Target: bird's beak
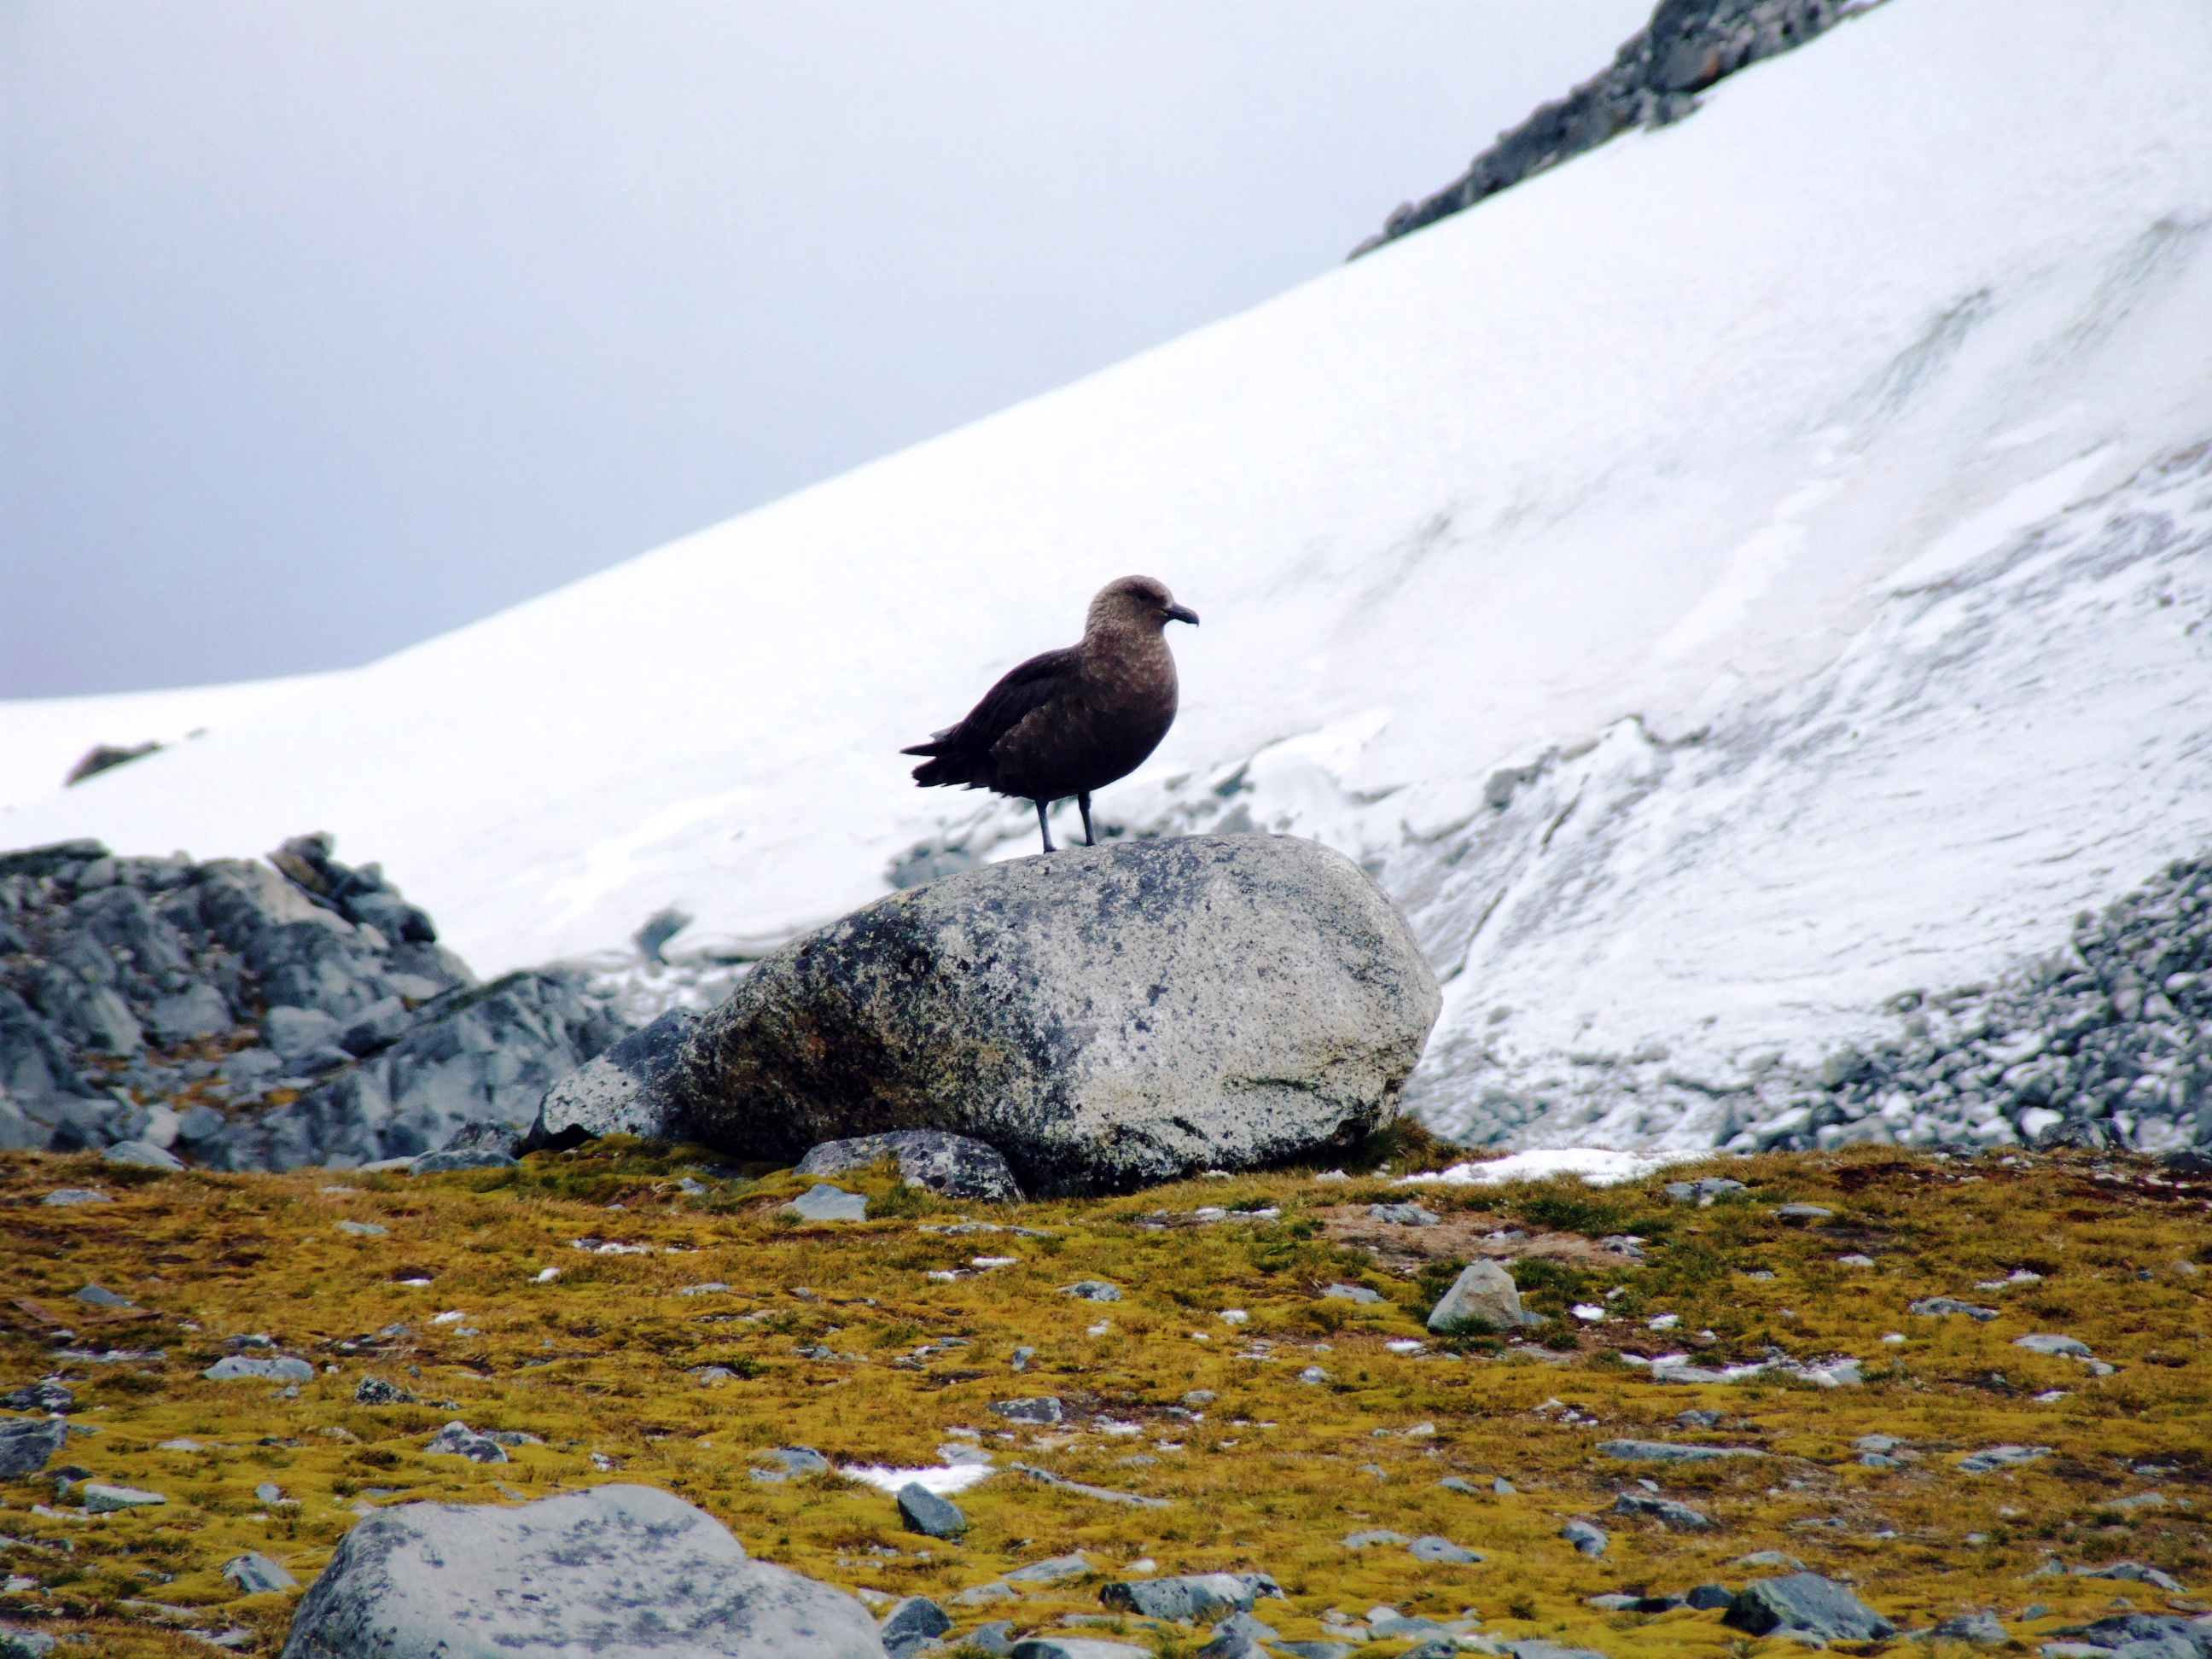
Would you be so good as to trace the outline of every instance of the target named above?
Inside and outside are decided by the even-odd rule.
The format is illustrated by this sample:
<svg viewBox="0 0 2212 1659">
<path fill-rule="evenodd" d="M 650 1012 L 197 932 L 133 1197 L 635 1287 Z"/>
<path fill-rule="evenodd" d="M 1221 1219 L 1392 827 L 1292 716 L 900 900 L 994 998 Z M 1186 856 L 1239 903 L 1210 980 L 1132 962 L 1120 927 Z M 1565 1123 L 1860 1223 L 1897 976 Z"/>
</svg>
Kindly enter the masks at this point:
<svg viewBox="0 0 2212 1659">
<path fill-rule="evenodd" d="M 1180 621 L 1196 626 L 1200 621 L 1198 615 L 1188 607 L 1178 605 L 1172 605 L 1165 608 L 1164 615 L 1170 620 Z"/>
</svg>

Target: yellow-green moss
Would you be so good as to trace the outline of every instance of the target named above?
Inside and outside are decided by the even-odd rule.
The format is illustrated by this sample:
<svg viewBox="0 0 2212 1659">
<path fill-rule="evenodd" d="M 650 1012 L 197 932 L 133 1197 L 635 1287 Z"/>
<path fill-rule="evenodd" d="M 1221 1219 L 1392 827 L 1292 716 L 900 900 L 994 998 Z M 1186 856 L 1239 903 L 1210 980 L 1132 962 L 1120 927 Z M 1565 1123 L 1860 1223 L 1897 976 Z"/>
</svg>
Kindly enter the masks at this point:
<svg viewBox="0 0 2212 1659">
<path fill-rule="evenodd" d="M 798 1224 L 780 1206 L 807 1184 L 775 1171 L 725 1179 L 698 1153 L 617 1141 L 455 1176 L 166 1175 L 20 1153 L 0 1158 L 0 1217 L 9 1281 L 0 1386 L 49 1371 L 53 1321 L 88 1347 L 166 1350 L 164 1359 L 64 1364 L 87 1428 L 56 1461 L 167 1495 L 166 1506 L 94 1521 L 33 1512 L 49 1480 L 6 1490 L 6 1569 L 43 1587 L 0 1598 L 0 1613 L 93 1633 L 102 1653 L 204 1653 L 145 1603 L 166 1603 L 280 1639 L 290 1598 L 234 1599 L 221 1564 L 258 1548 L 309 1581 L 362 1507 L 404 1498 L 502 1504 L 615 1479 L 665 1486 L 716 1513 L 756 1554 L 845 1586 L 945 1597 L 1037 1558 L 1082 1549 L 1106 1571 L 955 1613 L 1033 1626 L 1098 1607 L 1098 1583 L 1144 1555 L 1164 1572 L 1265 1570 L 1291 1595 L 1262 1612 L 1285 1637 L 1316 1636 L 1322 1609 L 1397 1608 L 1638 1655 L 1755 1652 L 1707 1613 L 1607 1616 L 1585 1604 L 1596 1593 L 1743 1581 L 1734 1557 L 1777 1548 L 1838 1577 L 1907 1628 L 1972 1607 L 2050 1606 L 2050 1624 L 2167 1599 L 2143 1583 L 2025 1575 L 2043 1562 L 2148 1561 L 2197 1589 L 2212 1575 L 2200 1513 L 2212 1461 L 2205 1329 L 2209 1187 L 2160 1182 L 2147 1166 L 2060 1159 L 1952 1163 L 1879 1151 L 1714 1164 L 1753 1190 L 1701 1209 L 1668 1203 L 1660 1178 L 1631 1188 L 1407 1188 L 1297 1173 L 1214 1179 L 1100 1200 L 961 1207 L 898 1187 L 888 1165 L 849 1180 L 884 1219 Z M 1412 1197 L 1537 1235 L 1644 1237 L 1646 1263 L 1584 1249 L 1523 1260 L 1524 1291 L 1561 1364 L 1476 1335 L 1400 1356 L 1453 1263 L 1395 1271 L 1328 1237 L 1345 1206 Z M 1004 1473 L 957 1498 L 972 1527 L 957 1543 L 905 1534 L 889 1494 L 831 1476 L 760 1484 L 748 1475 L 766 1447 L 805 1443 L 840 1462 L 931 1465 L 951 1428 L 1059 1474 L 1170 1500 L 1160 1510 L 1111 1505 Z M 1869 1380 L 1844 1389 L 1765 1378 L 1723 1386 L 1656 1385 L 1617 1352 L 1662 1351 L 1643 1322 L 1662 1310 L 1715 1334 L 1714 1358 L 1858 1356 Z M 1686 1471 L 1619 1466 L 1593 1455 L 1598 1439 L 1668 1433 L 1689 1407 L 1727 1413 L 1713 1437 L 1771 1454 Z M 289 1399 L 270 1382 L 203 1381 L 228 1337 L 258 1331 L 326 1370 Z M 1140 1433 L 1022 1430 L 1008 1443 L 990 1401 L 1049 1392 Z M 1638 1474 L 1715 1516 L 1712 1534 L 1676 1534 L 1601 1511 Z M 450 1418 L 543 1437 L 491 1467 L 421 1452 Z M 1340 1540 L 1365 1528 L 1441 1534 L 1487 1558 L 1448 1567 Z M 1956 1455 L 2002 1442 L 2052 1446 L 2056 1455 L 2012 1474 L 1959 1475 Z M 2032 1329 L 2077 1335 L 2118 1370 L 2110 1376 L 2010 1346 Z M 1911 1317 L 1908 1301 L 1943 1293 L 2002 1308 L 1996 1322 Z M 1897 1472 L 1860 1468 L 1853 1439 L 1895 1434 L 1923 1456 Z M 1615 1539 L 1606 1559 L 1584 1560 L 1555 1535 L 1576 1515 L 1596 1516 Z M 428 1403 L 374 1408 L 353 1403 L 362 1376 L 381 1376 Z M 106 1316 L 70 1298 L 97 1282 L 153 1311 Z M 55 1208 L 37 1200 L 58 1185 L 98 1186 L 116 1202 Z M 2155 1487 L 2170 1504 L 2117 1521 L 2099 1503 Z M 1796 1199 L 1836 1212 L 1809 1228 L 1778 1222 L 1772 1206 Z M 1099 1304 L 1058 1293 L 1082 1278 L 1115 1282 L 1125 1298 Z M 1199 1206 L 1279 1209 L 1274 1218 L 1189 1223 Z M 1382 1291 L 1379 1305 L 1319 1297 L 1334 1279 Z M 1198 1389 L 1217 1395 L 1195 1423 L 1168 1411 Z M 1613 1322 L 1577 1329 L 1572 1303 L 1608 1306 Z M 1042 1233 L 934 1231 L 963 1218 Z M 2021 1267 L 2044 1277 L 1998 1292 L 1974 1288 Z M 945 1337 L 965 1340 L 906 1366 L 892 1360 Z M 645 1254 L 592 1254 L 578 1239 L 651 1247 Z M 273 1510 L 253 1497 L 267 1480 L 299 1505 Z M 1237 1357 L 1253 1335 L 1275 1344 L 1267 1363 Z M 690 1373 L 713 1364 L 742 1374 L 709 1385 Z M 1437 1487 L 1448 1474 L 1478 1483 L 1480 1497 Z"/>
</svg>

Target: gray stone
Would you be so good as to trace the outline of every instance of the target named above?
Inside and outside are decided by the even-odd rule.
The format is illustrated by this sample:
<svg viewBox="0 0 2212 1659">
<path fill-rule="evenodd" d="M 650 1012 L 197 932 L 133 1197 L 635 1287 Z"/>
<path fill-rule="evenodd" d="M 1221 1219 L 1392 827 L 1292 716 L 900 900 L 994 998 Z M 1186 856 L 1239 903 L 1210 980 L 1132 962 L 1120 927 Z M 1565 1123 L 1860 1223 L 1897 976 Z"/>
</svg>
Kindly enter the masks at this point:
<svg viewBox="0 0 2212 1659">
<path fill-rule="evenodd" d="M 867 1201 L 864 1194 L 849 1193 L 826 1184 L 818 1184 L 785 1207 L 810 1222 L 862 1221 L 866 1218 Z"/>
<path fill-rule="evenodd" d="M 1598 1455 L 1625 1461 L 1695 1462 L 1735 1457 L 1759 1457 L 1765 1455 L 1758 1449 L 1738 1447 L 1716 1447 L 1674 1443 L 1627 1439 L 1601 1441 L 1595 1449 Z"/>
<path fill-rule="evenodd" d="M 1194 1620 L 1224 1609 L 1248 1611 L 1258 1597 L 1282 1597 L 1284 1593 L 1273 1577 L 1261 1573 L 1216 1573 L 1109 1583 L 1100 1590 L 1100 1600 L 1106 1607 L 1146 1617 L 1177 1621 Z"/>
<path fill-rule="evenodd" d="M 919 1483 L 909 1483 L 896 1493 L 896 1504 L 908 1529 L 932 1537 L 948 1538 L 957 1536 L 968 1525 L 961 1510 L 951 1501 L 932 1492 Z"/>
<path fill-rule="evenodd" d="M 447 1422 L 422 1448 L 426 1455 L 457 1455 L 477 1463 L 503 1463 L 509 1461 L 505 1447 L 489 1436 L 477 1433 L 459 1419 Z"/>
<path fill-rule="evenodd" d="M 1368 1529 L 1348 1534 L 1341 1541 L 1344 1547 L 1358 1549 L 1383 1546 L 1404 1546 L 1413 1541 L 1407 1535 L 1387 1529 Z"/>
<path fill-rule="evenodd" d="M 1439 1535 L 1429 1534 L 1414 1539 L 1407 1547 L 1407 1553 L 1417 1560 L 1435 1564 L 1465 1565 L 1478 1563 L 1484 1559 L 1480 1553 L 1456 1545 Z"/>
<path fill-rule="evenodd" d="M 519 1161 L 510 1153 L 490 1146 L 465 1149 L 447 1148 L 415 1156 L 408 1164 L 408 1174 L 416 1176 L 503 1167 L 514 1167 Z"/>
<path fill-rule="evenodd" d="M 96 1307 L 120 1310 L 131 1309 L 136 1305 L 119 1295 L 95 1284 L 88 1284 L 72 1295 L 72 1299 Z"/>
<path fill-rule="evenodd" d="M 1047 1470 L 1019 1462 L 1011 1462 L 1010 1468 L 1040 1483 L 1102 1501 L 1137 1507 L 1164 1508 L 1170 1506 L 1170 1500 L 1122 1492 L 1075 1481 Z"/>
<path fill-rule="evenodd" d="M 1436 1484 L 1439 1488 L 1467 1495 L 1481 1496 L 1480 1489 L 1462 1477 L 1449 1476 L 1438 1480 Z"/>
<path fill-rule="evenodd" d="M 9 1626 L 0 1626 L 0 1659 L 49 1659 L 57 1644 L 57 1638 L 47 1633 Z"/>
<path fill-rule="evenodd" d="M 125 1140 L 108 1147 L 102 1152 L 102 1161 L 113 1164 L 146 1168 L 172 1172 L 183 1170 L 185 1166 L 180 1159 L 164 1148 L 145 1140 Z"/>
<path fill-rule="evenodd" d="M 2092 1357 L 2092 1351 L 2087 1344 L 2072 1336 L 2048 1334 L 2033 1334 L 2015 1338 L 2013 1345 L 2042 1355 L 2086 1358 Z"/>
<path fill-rule="evenodd" d="M 1307 1640 L 1278 1643 L 1276 1646 L 1280 1653 L 1290 1656 L 1291 1659 L 1350 1659 L 1354 1651 L 1353 1646 L 1345 1643 L 1325 1640 Z"/>
<path fill-rule="evenodd" d="M 373 1376 L 363 1376 L 357 1384 L 354 1396 L 356 1404 L 376 1406 L 416 1402 L 416 1396 L 404 1389 Z"/>
<path fill-rule="evenodd" d="M 145 1023 L 158 1046 L 167 1047 L 229 1030 L 234 1023 L 228 1001 L 211 986 L 197 981 L 178 993 L 155 1001 Z"/>
<path fill-rule="evenodd" d="M 2071 1570 L 2071 1577 L 2092 1577 L 2148 1583 L 2171 1595 L 2185 1594 L 2185 1587 L 2171 1575 L 2160 1569 L 2136 1561 L 2122 1561 L 2095 1568 L 2078 1567 Z"/>
<path fill-rule="evenodd" d="M 67 1425 L 58 1418 L 0 1419 L 0 1480 L 13 1480 L 40 1472 L 67 1441 Z"/>
<path fill-rule="evenodd" d="M 691 1138 L 689 1122 L 663 1085 L 680 1051 L 699 1022 L 696 1013 L 681 1009 L 666 1012 L 644 1028 L 622 1038 L 580 1068 L 554 1083 L 543 1097 L 526 1143 L 529 1146 L 561 1146 L 606 1134 L 623 1133 L 649 1139 L 683 1140 Z M 805 1174 L 836 1173 L 807 1170 Z"/>
<path fill-rule="evenodd" d="M 1079 1299 L 1098 1303 L 1119 1302 L 1123 1297 L 1121 1289 L 1109 1282 L 1094 1279 L 1086 1279 L 1062 1287 L 1060 1293 Z"/>
<path fill-rule="evenodd" d="M 1504 1650 L 1516 1659 L 1610 1659 L 1600 1650 L 1583 1649 L 1540 1639 L 1531 1639 L 1504 1644 Z"/>
<path fill-rule="evenodd" d="M 67 1385 L 54 1378 L 42 1378 L 0 1395 L 0 1407 L 12 1411 L 66 1413 L 75 1408 L 75 1394 Z"/>
<path fill-rule="evenodd" d="M 46 1194 L 40 1202 L 49 1206 L 68 1206 L 91 1203 L 106 1203 L 114 1201 L 108 1195 L 92 1189 L 70 1188 L 58 1189 Z"/>
<path fill-rule="evenodd" d="M 866 1609 L 847 1594 L 780 1567 L 749 1560 L 738 1541 L 713 1517 L 663 1491 L 619 1483 L 511 1508 L 416 1503 L 383 1507 L 349 1531 L 297 1609 L 283 1659 L 347 1659 L 368 1652 L 385 1659 L 514 1659 L 516 1656 L 591 1652 L 599 1659 L 639 1659 L 672 1652 L 738 1659 L 884 1659 L 884 1649 Z"/>
<path fill-rule="evenodd" d="M 1665 1192 L 1676 1203 L 1705 1205 L 1720 1197 L 1747 1190 L 1745 1183 L 1726 1177 L 1704 1177 L 1692 1182 L 1667 1183 Z"/>
<path fill-rule="evenodd" d="M 996 1620 L 988 1622 L 969 1632 L 964 1638 L 964 1644 L 998 1659 L 1003 1659 L 1011 1653 L 1013 1644 L 1013 1626 L 1010 1621 Z"/>
<path fill-rule="evenodd" d="M 781 1463 L 787 1474 L 804 1475 L 827 1472 L 830 1467 L 829 1460 L 817 1449 L 803 1446 L 786 1446 L 769 1449 L 765 1455 Z"/>
<path fill-rule="evenodd" d="M 1989 1448 L 1963 1458 L 1956 1467 L 1961 1473 L 1979 1474 L 2021 1467 L 2051 1455 L 2051 1448 L 2005 1444 Z"/>
<path fill-rule="evenodd" d="M 289 1356 L 262 1357 L 230 1353 L 200 1373 L 204 1379 L 215 1381 L 258 1380 L 295 1382 L 309 1381 L 316 1375 L 312 1363 Z"/>
<path fill-rule="evenodd" d="M 878 1636 L 893 1659 L 902 1659 L 952 1630 L 952 1620 L 937 1603 L 924 1596 L 908 1596 L 897 1601 L 878 1624 Z"/>
<path fill-rule="evenodd" d="M 1378 1293 L 1367 1286 L 1344 1283 L 1332 1283 L 1324 1288 L 1322 1294 L 1324 1298 L 1348 1300 L 1363 1305 L 1380 1304 L 1386 1299 Z"/>
<path fill-rule="evenodd" d="M 1909 1312 L 1923 1316 L 1942 1316 L 1954 1315 L 1964 1315 L 1980 1322 L 1993 1321 L 1999 1316 L 2000 1310 L 1975 1305 L 1952 1297 L 1936 1297 L 1918 1299 L 1909 1304 Z"/>
<path fill-rule="evenodd" d="M 1795 1558 L 1778 1551 L 1768 1550 L 1753 1553 L 1735 1559 L 1733 1565 L 1758 1568 L 1779 1567 L 1795 1572 L 1804 1571 L 1804 1565 Z"/>
<path fill-rule="evenodd" d="M 1681 1503 L 1653 1494 L 1623 1492 L 1617 1497 L 1612 1508 L 1614 1514 L 1644 1516 L 1656 1519 L 1668 1526 L 1692 1530 L 1711 1528 L 1712 1522 L 1710 1516 Z"/>
<path fill-rule="evenodd" d="M 1010 1421 L 1043 1425 L 1059 1425 L 1063 1419 L 1064 1411 L 1062 1401 L 1057 1396 L 1038 1396 L 994 1402 L 988 1407 L 988 1411 Z"/>
<path fill-rule="evenodd" d="M 1085 1574 L 1091 1570 L 1085 1556 L 1079 1552 L 1073 1554 L 1045 1559 L 1006 1573 L 1005 1577 L 1008 1582 L 1020 1583 L 1048 1583 Z"/>
<path fill-rule="evenodd" d="M 338 1021 L 330 1014 L 319 1010 L 286 1006 L 270 1006 L 259 1022 L 263 1042 L 282 1059 L 289 1060 L 310 1051 L 333 1039 L 338 1029 Z"/>
<path fill-rule="evenodd" d="M 1486 1327 L 1493 1329 L 1505 1329 L 1540 1323 L 1540 1317 L 1524 1310 L 1510 1276 L 1497 1262 L 1486 1259 L 1472 1263 L 1463 1270 L 1427 1316 L 1427 1328 L 1445 1333 L 1459 1328 Z"/>
<path fill-rule="evenodd" d="M 136 1508 L 165 1505 L 167 1499 L 162 1494 L 119 1485 L 88 1481 L 83 1487 L 82 1502 L 88 1513 L 96 1514 L 117 1512 Z"/>
<path fill-rule="evenodd" d="M 1571 1519 L 1561 1528 L 1559 1536 L 1568 1542 L 1582 1554 L 1595 1559 L 1603 1556 L 1609 1544 L 1609 1534 L 1586 1520 Z"/>
<path fill-rule="evenodd" d="M 2008 1639 L 2008 1633 L 1993 1612 L 1984 1609 L 1954 1616 L 1936 1625 L 1929 1634 L 1939 1638 L 1967 1642 L 1982 1645 L 2002 1645 Z"/>
<path fill-rule="evenodd" d="M 791 1160 L 823 1140 L 923 1126 L 988 1138 L 1030 1192 L 1054 1196 L 1141 1186 L 1206 1169 L 1253 1169 L 1352 1139 L 1389 1120 L 1441 1003 L 1435 980 L 1407 927 L 1372 880 L 1341 854 L 1297 838 L 1239 834 L 1116 842 L 987 866 L 892 895 L 758 963 L 684 1046 L 670 1084 L 707 1141 L 739 1157 Z"/>
<path fill-rule="evenodd" d="M 1706 1611 L 1725 1608 L 1732 1603 L 1733 1593 L 1723 1585 L 1717 1583 L 1704 1583 L 1693 1587 L 1680 1598 L 1683 1604 L 1695 1610 Z"/>
<path fill-rule="evenodd" d="M 1778 1206 L 1774 1212 L 1777 1218 L 1786 1221 L 1804 1222 L 1816 1222 L 1831 1218 L 1834 1212 L 1820 1206 L 1805 1203 L 1789 1203 Z"/>
<path fill-rule="evenodd" d="M 1152 1650 L 1115 1641 L 1057 1636 L 1030 1638 L 1013 1644 L 1009 1659 L 1152 1659 Z"/>
<path fill-rule="evenodd" d="M 794 1170 L 799 1176 L 831 1176 L 869 1166 L 885 1158 L 895 1159 L 903 1181 L 944 1198 L 988 1202 L 1023 1202 L 1024 1195 L 1004 1158 L 988 1143 L 966 1136 L 931 1130 L 905 1130 L 823 1143 L 811 1149 Z"/>
<path fill-rule="evenodd" d="M 1371 1219 L 1391 1224 L 1420 1226 L 1439 1225 L 1443 1218 L 1415 1203 L 1371 1204 L 1367 1212 Z"/>
<path fill-rule="evenodd" d="M 1754 1636 L 1800 1633 L 1827 1640 L 1874 1641 L 1895 1634 L 1898 1626 L 1861 1602 L 1848 1586 L 1815 1574 L 1802 1572 L 1755 1582 L 1735 1593 L 1723 1622 Z"/>
<path fill-rule="evenodd" d="M 297 1588 L 298 1581 L 282 1565 L 265 1554 L 250 1551 L 227 1562 L 221 1570 L 223 1577 L 236 1587 L 241 1595 L 252 1595 Z"/>
</svg>

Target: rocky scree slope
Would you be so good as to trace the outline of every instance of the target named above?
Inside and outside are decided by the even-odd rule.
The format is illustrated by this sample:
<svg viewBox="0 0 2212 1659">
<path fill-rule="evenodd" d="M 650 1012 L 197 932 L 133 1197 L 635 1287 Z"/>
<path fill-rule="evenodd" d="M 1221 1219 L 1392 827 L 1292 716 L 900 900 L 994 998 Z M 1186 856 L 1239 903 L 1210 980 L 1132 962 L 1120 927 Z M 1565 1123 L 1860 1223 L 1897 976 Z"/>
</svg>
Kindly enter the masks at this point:
<svg viewBox="0 0 2212 1659">
<path fill-rule="evenodd" d="M 1466 173 L 1443 191 L 1393 210 L 1381 232 L 1353 250 L 1352 258 L 1465 209 L 1636 127 L 1668 125 L 1694 111 L 1697 94 L 1751 64 L 1793 49 L 1879 0 L 1661 0 L 1649 24 L 1620 47 L 1612 65 L 1563 100 L 1543 106 L 1473 160 Z"/>
<path fill-rule="evenodd" d="M 94 841 L 0 854 L 0 1146 L 111 1150 L 116 1157 L 243 1170 L 368 1163 L 446 1147 L 471 1122 L 510 1135 L 531 1121 L 547 1086 L 627 1033 L 580 973 L 558 968 L 518 973 L 483 986 L 374 865 L 354 870 L 332 859 L 327 836 L 289 841 L 269 862 L 117 857 Z"/>
</svg>

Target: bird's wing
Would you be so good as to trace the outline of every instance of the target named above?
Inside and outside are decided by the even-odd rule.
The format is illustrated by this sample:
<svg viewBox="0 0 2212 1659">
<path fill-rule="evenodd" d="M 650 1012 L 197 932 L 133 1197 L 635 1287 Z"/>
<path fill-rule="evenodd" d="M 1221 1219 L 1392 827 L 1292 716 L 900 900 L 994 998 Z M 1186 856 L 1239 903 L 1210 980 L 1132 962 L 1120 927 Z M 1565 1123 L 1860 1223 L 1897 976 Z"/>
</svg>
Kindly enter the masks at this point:
<svg viewBox="0 0 2212 1659">
<path fill-rule="evenodd" d="M 910 753 L 959 751 L 979 756 L 987 755 L 998 740 L 1030 714 L 1077 681 L 1079 667 L 1079 647 L 1066 647 L 1042 653 L 1016 666 L 1000 679 L 958 724 L 926 744 L 904 751 Z"/>
</svg>

